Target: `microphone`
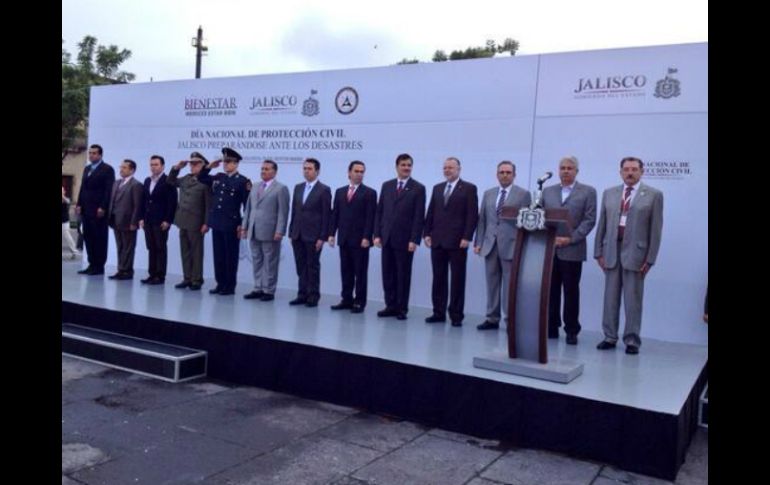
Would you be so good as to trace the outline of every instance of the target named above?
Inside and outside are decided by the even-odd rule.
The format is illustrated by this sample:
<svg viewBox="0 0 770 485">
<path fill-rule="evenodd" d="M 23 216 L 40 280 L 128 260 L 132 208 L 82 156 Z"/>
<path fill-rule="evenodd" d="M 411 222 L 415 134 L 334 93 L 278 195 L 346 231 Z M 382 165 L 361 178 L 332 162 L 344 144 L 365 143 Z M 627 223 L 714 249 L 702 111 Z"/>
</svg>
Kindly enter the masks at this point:
<svg viewBox="0 0 770 485">
<path fill-rule="evenodd" d="M 541 185 L 553 176 L 553 173 L 549 171 L 550 172 L 546 172 L 544 175 L 537 179 L 537 183 L 540 185 Z"/>
</svg>

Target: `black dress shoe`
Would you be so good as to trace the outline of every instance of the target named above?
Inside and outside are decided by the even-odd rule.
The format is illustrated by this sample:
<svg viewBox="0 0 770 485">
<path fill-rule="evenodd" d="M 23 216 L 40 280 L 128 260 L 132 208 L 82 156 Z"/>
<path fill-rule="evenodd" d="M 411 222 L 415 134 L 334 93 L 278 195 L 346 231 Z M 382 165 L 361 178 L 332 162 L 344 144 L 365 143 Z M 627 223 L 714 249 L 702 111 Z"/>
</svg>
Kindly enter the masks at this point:
<svg viewBox="0 0 770 485">
<path fill-rule="evenodd" d="M 451 324 L 454 327 L 461 327 L 462 325 L 462 321 L 452 321 Z"/>
<path fill-rule="evenodd" d="M 482 330 L 499 329 L 499 323 L 495 323 L 488 321 L 486 321 L 481 324 L 477 325 L 477 329 Z"/>
<path fill-rule="evenodd" d="M 596 348 L 600 350 L 614 349 L 616 347 L 616 343 L 604 340 L 598 344 Z"/>
<path fill-rule="evenodd" d="M 91 275 L 102 275 L 104 274 L 104 270 L 102 269 L 100 270 L 96 269 L 92 269 L 86 274 Z"/>
<path fill-rule="evenodd" d="M 90 273 L 91 269 L 92 268 L 89 267 L 82 269 L 77 272 L 78 274 L 87 275 Z"/>
<path fill-rule="evenodd" d="M 244 299 L 261 299 L 261 298 L 265 293 L 261 291 L 253 291 L 243 296 Z"/>
<path fill-rule="evenodd" d="M 309 300 L 305 302 L 305 306 L 308 307 L 317 307 L 318 305 L 318 301 L 316 300 Z"/>
<path fill-rule="evenodd" d="M 220 292 L 221 291 L 219 287 L 215 287 L 215 288 L 209 290 L 209 294 L 219 294 Z"/>
<path fill-rule="evenodd" d="M 425 322 L 428 323 L 441 323 L 446 322 L 446 318 L 443 316 L 435 314 L 434 314 L 429 317 L 425 318 Z"/>
<path fill-rule="evenodd" d="M 176 288 L 179 289 L 183 289 L 191 286 L 191 283 L 186 281 L 183 281 L 173 286 Z"/>
<path fill-rule="evenodd" d="M 634 345 L 627 345 L 624 353 L 628 354 L 635 355 L 639 353 L 639 347 Z"/>
<path fill-rule="evenodd" d="M 264 294 L 260 297 L 260 301 L 271 301 L 275 299 L 274 295 L 273 294 L 263 293 Z"/>
<path fill-rule="evenodd" d="M 304 298 L 298 297 L 293 300 L 292 299 L 289 303 L 289 305 L 295 306 L 293 305 L 301 305 L 306 304 L 307 300 Z"/>
<path fill-rule="evenodd" d="M 154 278 L 150 276 L 147 276 L 149 277 L 140 280 L 140 283 L 145 284 L 147 284 L 151 282 Z"/>
<path fill-rule="evenodd" d="M 235 293 L 235 291 L 231 289 L 226 289 L 228 290 L 221 290 L 219 291 L 219 295 L 234 295 Z"/>
<path fill-rule="evenodd" d="M 386 308 L 382 310 L 377 312 L 377 316 L 380 317 L 390 317 L 398 315 L 398 312 L 395 310 L 390 308 Z"/>
<path fill-rule="evenodd" d="M 146 283 L 149 285 L 163 285 L 165 282 L 165 280 L 160 278 L 155 277 Z"/>
<path fill-rule="evenodd" d="M 364 309 L 363 305 L 353 304 L 351 308 L 351 313 L 360 314 L 358 313 L 363 313 Z"/>
<path fill-rule="evenodd" d="M 123 274 L 119 272 L 112 275 L 108 276 L 108 279 L 119 279 L 119 277 Z"/>
<path fill-rule="evenodd" d="M 189 287 L 190 290 L 194 291 L 201 290 L 202 286 L 202 284 L 190 284 Z"/>
<path fill-rule="evenodd" d="M 396 319 L 399 320 L 407 320 L 407 314 L 402 312 L 400 312 L 396 314 Z"/>
<path fill-rule="evenodd" d="M 566 343 L 569 345 L 577 345 L 578 342 L 577 335 L 572 334 L 568 334 L 566 337 Z"/>
<path fill-rule="evenodd" d="M 123 273 L 122 274 L 118 274 L 114 279 L 119 280 L 132 280 L 133 278 L 133 274 Z"/>
<path fill-rule="evenodd" d="M 353 308 L 353 304 L 349 302 L 341 301 L 338 304 L 330 306 L 332 310 L 340 310 L 351 309 Z"/>
</svg>

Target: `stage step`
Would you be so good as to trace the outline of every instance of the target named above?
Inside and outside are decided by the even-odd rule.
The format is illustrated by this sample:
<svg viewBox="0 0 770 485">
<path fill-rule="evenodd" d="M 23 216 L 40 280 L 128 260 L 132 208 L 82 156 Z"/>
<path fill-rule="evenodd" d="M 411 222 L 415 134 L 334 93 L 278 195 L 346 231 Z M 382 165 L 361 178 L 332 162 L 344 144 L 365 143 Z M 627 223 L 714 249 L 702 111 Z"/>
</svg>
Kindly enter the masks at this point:
<svg viewBox="0 0 770 485">
<path fill-rule="evenodd" d="M 708 384 L 707 382 L 702 393 L 699 400 L 698 411 L 698 423 L 700 427 L 708 428 Z"/>
<path fill-rule="evenodd" d="M 67 323 L 62 323 L 62 354 L 170 382 L 181 382 L 205 376 L 207 367 L 207 352 L 148 340 Z"/>
</svg>

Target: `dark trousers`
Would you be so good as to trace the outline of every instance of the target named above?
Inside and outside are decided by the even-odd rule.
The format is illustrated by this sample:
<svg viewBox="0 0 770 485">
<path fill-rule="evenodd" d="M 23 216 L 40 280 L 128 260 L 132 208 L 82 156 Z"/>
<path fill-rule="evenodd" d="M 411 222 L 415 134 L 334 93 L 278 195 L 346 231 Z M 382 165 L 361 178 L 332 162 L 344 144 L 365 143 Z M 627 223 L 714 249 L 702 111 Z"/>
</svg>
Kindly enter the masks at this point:
<svg viewBox="0 0 770 485">
<path fill-rule="evenodd" d="M 162 230 L 160 224 L 144 224 L 145 241 L 148 252 L 148 273 L 151 278 L 165 279 L 167 268 L 167 252 L 168 230 Z"/>
<path fill-rule="evenodd" d="M 297 297 L 310 302 L 317 302 L 320 298 L 320 258 L 321 250 L 316 251 L 315 246 L 315 241 L 307 242 L 300 239 L 292 239 L 292 245 L 298 279 L 298 290 Z"/>
<path fill-rule="evenodd" d="M 237 232 L 234 228 L 230 230 L 212 230 L 213 236 L 214 267 L 215 271 L 216 287 L 221 291 L 235 291 L 239 253 L 239 240 Z"/>
<path fill-rule="evenodd" d="M 118 273 L 133 276 L 134 272 L 133 268 L 136 244 L 137 234 L 137 230 L 124 230 L 114 229 L 114 234 L 116 242 L 118 254 Z"/>
<path fill-rule="evenodd" d="M 83 235 L 89 263 L 89 268 L 96 270 L 103 270 L 107 259 L 108 239 L 108 227 L 107 216 L 101 218 L 91 217 L 83 217 Z"/>
<path fill-rule="evenodd" d="M 367 300 L 367 278 L 369 259 L 369 248 L 363 248 L 359 246 L 348 245 L 340 246 L 340 259 L 342 283 L 342 289 L 341 296 L 343 301 L 347 303 L 353 303 L 365 307 Z M 352 293 L 355 287 L 355 299 Z"/>
<path fill-rule="evenodd" d="M 554 256 L 549 303 L 549 333 L 557 333 L 562 321 L 561 315 L 561 299 L 562 287 L 564 294 L 564 300 L 563 319 L 565 331 L 568 335 L 577 335 L 581 329 L 578 318 L 579 314 L 579 304 L 580 300 L 579 285 L 582 272 L 582 261 L 566 261 Z"/>
<path fill-rule="evenodd" d="M 384 295 L 387 308 L 406 314 L 408 309 L 413 258 L 414 253 L 404 249 L 395 249 L 387 243 L 382 249 L 382 271 Z"/>
<path fill-rule="evenodd" d="M 431 258 L 433 275 L 432 292 L 433 314 L 439 316 L 446 317 L 449 288 L 449 274 L 451 270 L 451 293 L 448 308 L 451 322 L 462 322 L 464 318 L 464 306 L 466 273 L 467 249 L 457 249 L 431 248 Z"/>
<path fill-rule="evenodd" d="M 201 233 L 199 229 L 188 230 L 179 228 L 180 244 L 180 250 L 182 262 L 184 281 L 188 283 L 202 285 L 204 281 L 203 276 L 204 238 L 204 234 Z"/>
</svg>

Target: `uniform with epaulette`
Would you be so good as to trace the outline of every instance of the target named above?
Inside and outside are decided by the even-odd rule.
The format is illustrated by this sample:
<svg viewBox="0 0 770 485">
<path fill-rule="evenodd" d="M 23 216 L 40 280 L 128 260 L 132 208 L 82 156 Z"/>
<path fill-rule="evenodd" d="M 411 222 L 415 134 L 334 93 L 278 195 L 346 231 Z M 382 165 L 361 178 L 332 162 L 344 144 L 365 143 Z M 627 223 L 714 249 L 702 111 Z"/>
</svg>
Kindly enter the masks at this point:
<svg viewBox="0 0 770 485">
<path fill-rule="evenodd" d="M 241 209 L 245 206 L 251 186 L 250 180 L 237 172 L 237 166 L 242 157 L 235 151 L 229 148 L 223 148 L 222 152 L 225 165 L 225 172 L 210 176 L 210 167 L 204 167 L 198 177 L 200 182 L 211 187 L 211 193 L 212 199 L 207 222 L 213 233 L 213 244 L 216 287 L 208 292 L 212 294 L 231 295 L 235 292 L 239 251 L 239 234 L 242 223 Z M 226 164 L 233 164 L 232 168 Z"/>
</svg>

